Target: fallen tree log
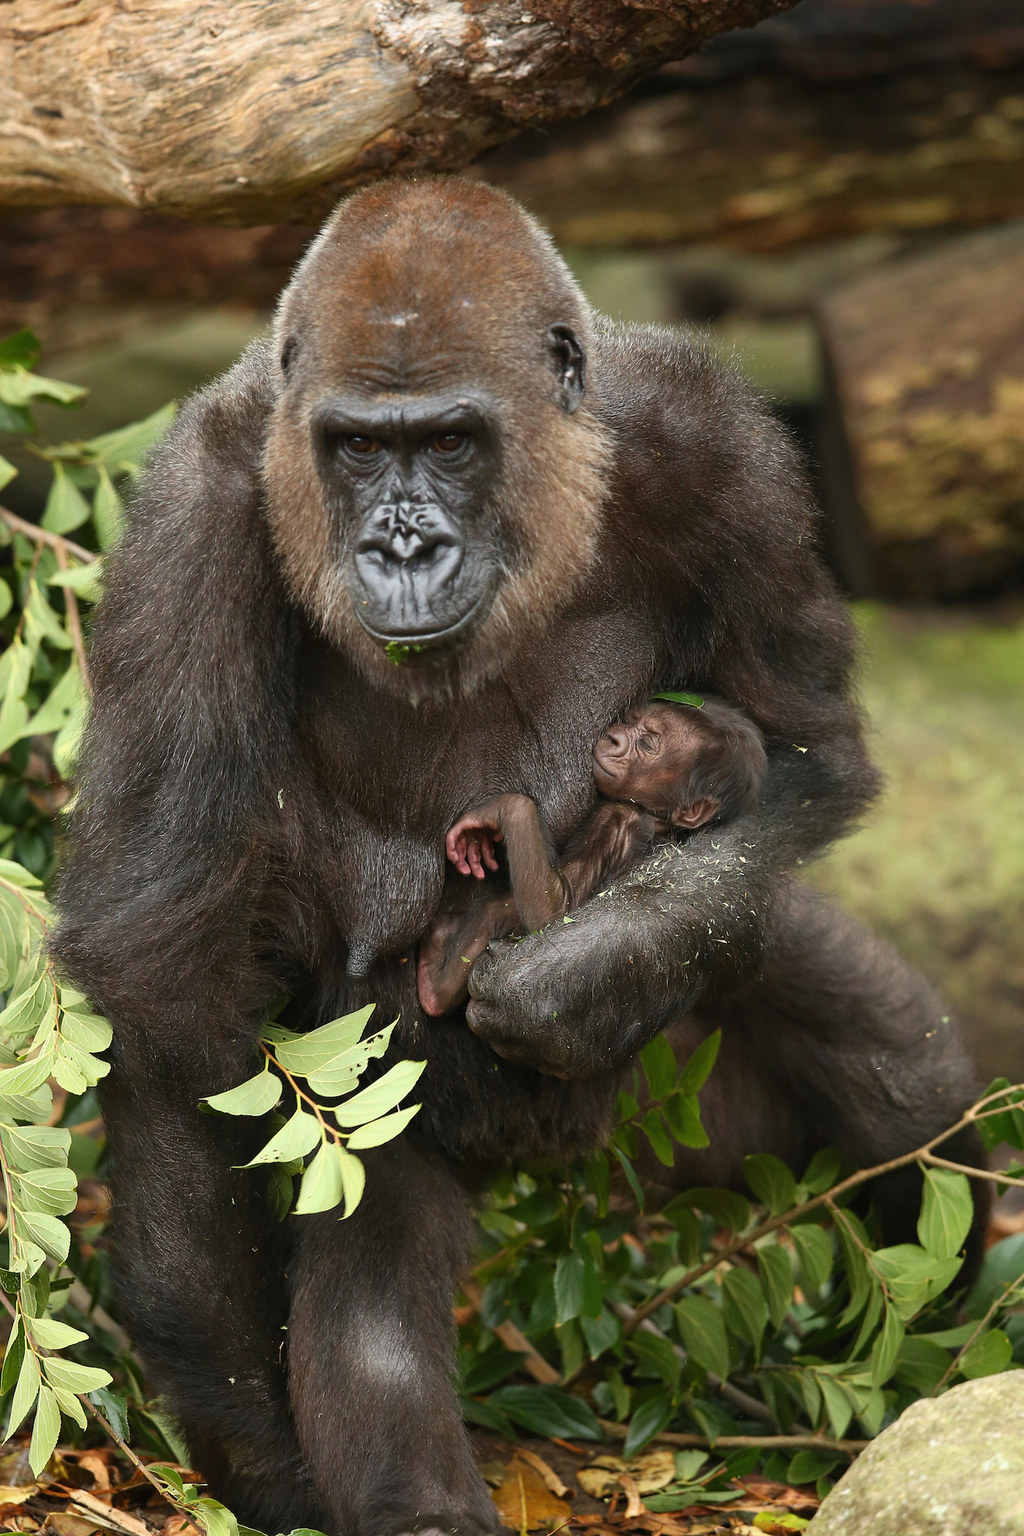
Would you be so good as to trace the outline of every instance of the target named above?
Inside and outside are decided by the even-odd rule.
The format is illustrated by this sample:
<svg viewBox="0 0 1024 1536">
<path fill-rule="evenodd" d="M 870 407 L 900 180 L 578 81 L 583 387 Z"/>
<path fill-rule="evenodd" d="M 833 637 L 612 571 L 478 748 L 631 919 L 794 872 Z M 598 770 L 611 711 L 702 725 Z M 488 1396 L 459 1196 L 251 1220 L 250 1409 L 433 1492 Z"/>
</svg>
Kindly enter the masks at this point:
<svg viewBox="0 0 1024 1536">
<path fill-rule="evenodd" d="M 1024 573 L 1024 234 L 1019 227 L 953 240 L 933 254 L 892 263 L 843 287 L 822 302 L 821 318 L 837 423 L 846 451 L 834 474 L 841 487 L 852 467 L 857 519 L 871 567 L 856 584 L 890 598 L 958 598 L 1011 586 Z M 830 455 L 822 455 L 822 470 L 829 496 Z"/>
<path fill-rule="evenodd" d="M 666 60 L 682 58 L 719 30 L 755 23 L 793 0 L 434 0 L 43 0 L 10 0 L 0 8 L 0 74 L 5 82 L 0 202 L 8 205 L 117 204 L 204 221 L 251 225 L 286 218 L 315 224 L 342 191 L 388 171 L 462 167 L 487 147 L 530 124 L 575 116 L 608 101 Z"/>
</svg>

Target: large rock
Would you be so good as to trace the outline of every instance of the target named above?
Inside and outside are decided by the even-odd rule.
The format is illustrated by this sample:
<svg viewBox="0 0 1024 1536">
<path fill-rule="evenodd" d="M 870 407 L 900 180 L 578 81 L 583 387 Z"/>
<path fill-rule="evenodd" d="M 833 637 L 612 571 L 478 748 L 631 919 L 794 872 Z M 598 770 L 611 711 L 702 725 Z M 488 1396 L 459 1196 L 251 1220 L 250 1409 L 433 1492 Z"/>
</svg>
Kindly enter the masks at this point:
<svg viewBox="0 0 1024 1536">
<path fill-rule="evenodd" d="M 808 1536 L 1024 1536 L 1024 1373 L 1016 1371 L 966 1382 L 937 1399 L 924 1399 L 911 1407 L 867 1449 L 836 1486 L 808 1527 Z"/>
</svg>

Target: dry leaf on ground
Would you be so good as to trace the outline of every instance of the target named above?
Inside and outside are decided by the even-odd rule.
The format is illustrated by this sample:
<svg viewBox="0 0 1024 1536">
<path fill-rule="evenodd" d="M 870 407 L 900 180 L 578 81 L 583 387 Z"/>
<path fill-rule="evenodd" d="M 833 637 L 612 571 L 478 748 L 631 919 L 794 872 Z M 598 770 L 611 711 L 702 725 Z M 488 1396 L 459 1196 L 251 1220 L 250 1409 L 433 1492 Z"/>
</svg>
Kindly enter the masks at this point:
<svg viewBox="0 0 1024 1536">
<path fill-rule="evenodd" d="M 518 1453 L 507 1465 L 501 1485 L 493 1494 L 495 1505 L 504 1524 L 517 1531 L 533 1531 L 564 1523 L 570 1514 L 570 1504 L 553 1494 L 539 1471 Z"/>
</svg>

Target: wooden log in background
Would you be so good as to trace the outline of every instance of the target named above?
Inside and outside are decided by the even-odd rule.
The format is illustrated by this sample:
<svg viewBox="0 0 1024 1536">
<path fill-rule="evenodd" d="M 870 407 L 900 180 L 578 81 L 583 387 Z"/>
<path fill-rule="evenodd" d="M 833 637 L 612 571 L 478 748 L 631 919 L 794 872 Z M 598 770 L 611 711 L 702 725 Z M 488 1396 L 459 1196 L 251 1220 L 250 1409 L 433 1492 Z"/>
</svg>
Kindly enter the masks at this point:
<svg viewBox="0 0 1024 1536">
<path fill-rule="evenodd" d="M 682 58 L 714 33 L 768 16 L 793 0 L 374 0 L 10 0 L 0 8 L 0 77 L 4 82 L 0 202 L 8 205 L 117 204 L 211 222 L 254 224 L 285 218 L 317 223 L 342 191 L 391 170 L 464 166 L 485 148 L 531 123 L 578 115 L 613 97 L 666 59 Z"/>
<path fill-rule="evenodd" d="M 1018 227 L 965 237 L 927 255 L 880 268 L 830 295 L 821 306 L 822 324 L 863 527 L 871 550 L 874 584 L 886 597 L 957 597 L 1005 586 L 1024 574 L 1024 231 Z"/>
</svg>

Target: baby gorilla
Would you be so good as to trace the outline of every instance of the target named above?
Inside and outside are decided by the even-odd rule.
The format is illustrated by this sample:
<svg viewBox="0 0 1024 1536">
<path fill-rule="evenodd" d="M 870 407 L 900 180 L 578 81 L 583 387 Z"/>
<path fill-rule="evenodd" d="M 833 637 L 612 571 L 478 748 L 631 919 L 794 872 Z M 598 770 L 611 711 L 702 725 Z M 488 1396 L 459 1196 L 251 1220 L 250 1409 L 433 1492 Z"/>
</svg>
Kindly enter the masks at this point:
<svg viewBox="0 0 1024 1536">
<path fill-rule="evenodd" d="M 653 699 L 631 710 L 602 734 L 593 750 L 594 776 L 599 798 L 595 811 L 572 835 L 559 861 L 536 802 L 524 794 L 500 794 L 462 814 L 446 835 L 446 855 L 460 873 L 482 879 L 499 869 L 495 845 L 503 842 L 511 890 L 482 902 L 446 908 L 434 921 L 421 942 L 417 988 L 421 1005 L 429 1016 L 442 1016 L 466 997 L 468 968 L 493 939 L 540 928 L 565 914 L 617 877 L 658 839 L 732 819 L 751 808 L 758 799 L 767 763 L 761 732 L 742 711 L 720 699 L 705 696 L 702 707 Z"/>
</svg>

